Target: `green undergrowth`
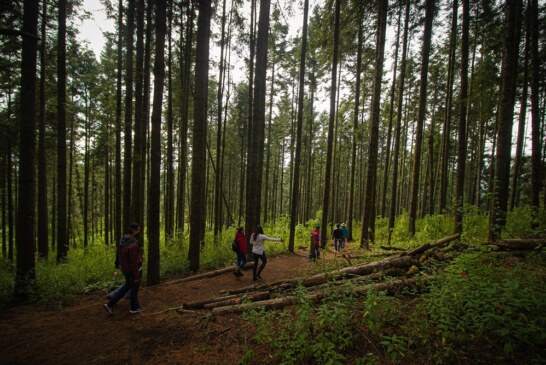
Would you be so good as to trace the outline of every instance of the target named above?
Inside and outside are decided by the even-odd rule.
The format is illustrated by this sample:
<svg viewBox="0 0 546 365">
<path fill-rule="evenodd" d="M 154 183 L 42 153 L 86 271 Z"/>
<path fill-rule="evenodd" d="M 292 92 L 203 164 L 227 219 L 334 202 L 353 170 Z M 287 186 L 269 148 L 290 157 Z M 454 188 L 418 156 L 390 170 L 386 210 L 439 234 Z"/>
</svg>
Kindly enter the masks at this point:
<svg viewBox="0 0 546 365">
<path fill-rule="evenodd" d="M 296 292 L 298 300 L 293 308 L 280 311 L 248 310 L 244 315 L 245 320 L 256 325 L 255 346 L 270 357 L 253 350 L 246 354 L 242 363 L 251 358 L 269 359 L 269 364 L 343 364 L 416 363 L 423 364 L 446 363 L 482 364 L 497 363 L 546 363 L 546 255 L 539 250 L 523 259 L 507 256 L 497 256 L 487 252 L 464 252 L 446 265 L 437 265 L 416 278 L 427 276 L 429 284 L 421 289 L 406 290 L 394 296 L 371 290 L 363 297 L 355 298 L 352 294 L 353 284 L 349 282 L 341 286 L 330 286 L 325 300 L 319 305 L 311 303 L 304 288 L 300 287 Z"/>
<path fill-rule="evenodd" d="M 96 241 L 86 249 L 71 247 L 66 262 L 57 265 L 54 252 L 47 261 L 36 259 L 36 280 L 33 293 L 29 293 L 32 302 L 47 303 L 68 301 L 72 295 L 107 289 L 122 282 L 121 274 L 114 267 L 115 246 Z M 397 218 L 392 237 L 392 245 L 401 248 L 411 248 L 450 235 L 453 231 L 453 217 L 449 215 L 441 215 L 427 216 L 417 221 L 417 234 L 411 239 L 407 234 L 408 215 L 404 214 Z M 187 233 L 178 233 L 172 238 L 160 237 L 160 269 L 162 278 L 177 276 L 190 275 L 188 259 L 189 237 Z M 232 227 L 225 230 L 216 239 L 211 231 L 207 231 L 204 244 L 200 254 L 200 270 L 207 270 L 234 265 L 235 258 L 230 246 L 236 229 Z M 543 208 L 539 214 L 537 229 L 530 229 L 531 211 L 529 207 L 521 207 L 508 214 L 506 228 L 503 232 L 503 238 L 546 236 L 546 215 Z M 487 238 L 488 220 L 486 215 L 480 213 L 475 207 L 465 206 L 463 242 L 471 244 L 485 242 Z M 353 234 L 354 242 L 350 244 L 352 250 L 366 257 L 350 261 L 354 263 L 376 260 L 373 254 L 382 252 L 379 246 L 387 243 L 388 232 L 386 218 L 378 218 L 376 225 L 376 243 L 371 245 L 371 250 L 358 251 L 357 246 L 360 241 L 360 222 L 353 221 Z M 289 216 L 282 216 L 275 221 L 264 225 L 265 234 L 272 237 L 283 237 L 285 242 L 266 242 L 266 250 L 271 257 L 288 251 Z M 11 302 L 15 278 L 14 267 L 4 258 L 0 263 L 0 307 Z M 316 217 L 296 226 L 295 249 L 309 246 L 310 229 L 321 221 L 321 212 L 317 211 Z M 320 261 L 312 268 L 312 272 L 326 272 L 348 265 L 349 261 L 341 258 L 327 264 Z M 145 251 L 144 270 L 145 276 L 147 263 Z M 147 249 L 146 236 L 144 231 L 145 249 Z"/>
</svg>

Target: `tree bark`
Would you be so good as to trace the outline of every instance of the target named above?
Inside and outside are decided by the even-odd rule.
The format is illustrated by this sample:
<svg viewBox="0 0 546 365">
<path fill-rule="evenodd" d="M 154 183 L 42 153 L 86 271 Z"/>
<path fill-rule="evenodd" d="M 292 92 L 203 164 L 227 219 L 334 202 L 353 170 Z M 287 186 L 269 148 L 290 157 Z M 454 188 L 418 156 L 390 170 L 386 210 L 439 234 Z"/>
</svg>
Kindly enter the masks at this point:
<svg viewBox="0 0 546 365">
<path fill-rule="evenodd" d="M 162 106 L 165 72 L 165 59 L 166 11 L 166 0 L 159 0 L 156 2 L 155 45 L 154 84 L 153 105 L 151 121 L 150 182 L 148 196 L 148 262 L 147 285 L 154 285 L 160 283 L 160 181 L 161 151 L 161 139 L 160 139 L 162 116 Z"/>
<path fill-rule="evenodd" d="M 296 145 L 293 184 L 292 188 L 291 211 L 289 246 L 289 251 L 294 253 L 294 248 L 295 228 L 297 219 L 299 199 L 300 179 L 300 168 L 303 120 L 304 105 L 304 84 L 306 68 L 305 66 L 307 47 L 307 30 L 308 14 L 309 0 L 304 0 L 304 11 L 302 37 L 302 45 L 300 57 L 299 78 L 298 108 L 297 115 Z"/>
<path fill-rule="evenodd" d="M 45 108 L 46 104 L 45 85 L 46 87 L 46 49 L 47 7 L 47 0 L 43 0 L 42 11 L 41 36 L 40 53 L 40 57 L 39 114 L 39 134 L 38 157 L 38 233 L 37 237 L 38 241 L 38 256 L 47 260 L 49 249 L 48 237 L 49 233 L 48 226 L 47 182 L 46 150 L 45 141 L 46 112 Z"/>
<path fill-rule="evenodd" d="M 369 249 L 369 241 L 373 241 L 374 230 L 375 206 L 375 188 L 377 177 L 377 165 L 380 113 L 381 93 L 384 59 L 387 20 L 388 0 L 378 2 L 378 19 L 376 49 L 374 89 L 372 99 L 369 143 L 368 150 L 368 165 L 366 177 L 366 187 L 364 213 L 360 246 Z"/>
<path fill-rule="evenodd" d="M 338 57 L 340 26 L 340 4 L 341 0 L 335 0 L 335 10 L 334 31 L 332 64 L 331 77 L 330 100 L 330 105 L 329 120 L 327 142 L 326 167 L 324 185 L 322 208 L 321 237 L 321 246 L 323 249 L 327 246 L 329 205 L 330 195 L 331 180 L 332 170 L 333 149 L 334 135 L 334 128 L 336 105 L 337 75 Z"/>
<path fill-rule="evenodd" d="M 209 52 L 211 7 L 210 1 L 198 0 L 199 13 L 197 23 L 198 27 L 197 34 L 195 78 L 195 91 L 194 114 L 192 166 L 190 224 L 190 240 L 188 258 L 191 271 L 198 271 L 199 265 L 200 248 L 204 243 L 205 236 L 206 198 L 206 165 L 207 127 L 208 95 Z"/>
<path fill-rule="evenodd" d="M 266 81 L 269 23 L 270 0 L 261 0 L 258 27 L 258 32 L 256 54 L 256 65 L 254 85 L 253 107 L 252 112 L 251 140 L 248 161 L 248 182 L 251 186 L 247 186 L 247 200 L 246 219 L 247 233 L 254 232 L 255 227 L 260 223 L 262 180 L 264 144 Z"/>
<path fill-rule="evenodd" d="M 21 101 L 25 103 L 25 107 L 21 107 L 20 115 L 19 142 L 20 151 L 19 156 L 19 195 L 17 215 L 17 232 L 16 239 L 17 255 L 16 272 L 14 288 L 14 297 L 18 300 L 25 300 L 29 298 L 36 278 L 34 253 L 35 241 L 34 233 L 35 229 L 35 141 L 36 128 L 35 111 L 36 85 L 37 53 L 37 27 L 39 7 L 37 1 L 25 0 L 23 4 L 23 31 L 29 35 L 24 35 L 22 40 L 21 63 Z"/>
<path fill-rule="evenodd" d="M 465 172 L 467 148 L 467 125 L 468 91 L 469 37 L 470 9 L 469 0 L 462 0 L 463 11 L 462 18 L 461 62 L 461 87 L 459 105 L 458 147 L 457 150 L 457 166 L 455 216 L 455 233 L 462 234 L 463 230 L 464 198 L 464 192 Z"/>
<path fill-rule="evenodd" d="M 538 224 L 537 220 L 540 203 L 539 199 L 541 190 L 542 172 L 541 164 L 542 158 L 541 153 L 544 142 L 544 133 L 541 137 L 540 127 L 541 128 L 539 101 L 540 64 L 539 47 L 539 37 L 540 37 L 538 21 L 538 0 L 531 0 L 527 3 L 531 6 L 528 12 L 530 17 L 530 23 L 531 43 L 530 47 L 531 57 L 531 79 L 530 83 L 531 89 L 531 111 L 532 125 L 531 129 L 532 149 L 531 163 L 532 169 L 531 202 L 533 218 L 532 226 L 536 228 Z M 544 194 L 544 201 L 546 206 L 546 194 Z M 544 119 L 541 123 L 544 124 Z"/>
<path fill-rule="evenodd" d="M 519 52 L 519 45 L 521 21 L 521 0 L 506 0 L 505 11 L 505 25 L 503 58 L 501 71 L 502 77 L 501 98 L 498 123 L 494 188 L 493 199 L 493 208 L 490 216 L 489 233 L 489 239 L 492 241 L 499 237 L 501 232 L 505 225 L 508 199 L 511 145 L 513 118 L 513 110 L 515 101 L 516 89 L 517 67 Z"/>
<path fill-rule="evenodd" d="M 57 192 L 57 261 L 60 262 L 66 259 L 69 243 L 67 217 L 67 183 L 66 160 L 66 26 L 67 0 L 59 0 L 58 27 L 57 84 Z"/>
<path fill-rule="evenodd" d="M 135 4 L 135 0 L 128 0 L 126 32 L 126 55 L 125 92 L 125 98 L 124 154 L 123 188 L 122 211 L 122 217 L 123 227 L 129 227 L 131 216 L 131 196 L 132 158 L 132 148 L 133 140 L 132 136 L 133 100 L 133 96 L 134 92 L 133 87 L 133 55 Z"/>
<path fill-rule="evenodd" d="M 420 176 L 422 143 L 423 135 L 423 125 L 426 117 L 427 103 L 428 72 L 431 43 L 432 28 L 435 9 L 435 0 L 426 0 L 425 21 L 421 59 L 419 102 L 415 139 L 414 157 L 412 179 L 409 214 L 408 232 L 412 237 L 415 233 L 416 217 L 417 213 L 418 195 Z"/>
<path fill-rule="evenodd" d="M 403 35 L 400 74 L 400 78 L 398 92 L 397 117 L 395 129 L 393 152 L 393 172 L 391 188 L 391 203 L 389 212 L 388 231 L 388 244 L 390 245 L 392 234 L 394 227 L 398 197 L 398 181 L 400 145 L 401 131 L 402 126 L 401 124 L 403 109 L 403 99 L 405 84 L 406 64 L 408 36 L 410 9 L 410 0 L 406 0 L 405 11 L 405 19 Z"/>
</svg>

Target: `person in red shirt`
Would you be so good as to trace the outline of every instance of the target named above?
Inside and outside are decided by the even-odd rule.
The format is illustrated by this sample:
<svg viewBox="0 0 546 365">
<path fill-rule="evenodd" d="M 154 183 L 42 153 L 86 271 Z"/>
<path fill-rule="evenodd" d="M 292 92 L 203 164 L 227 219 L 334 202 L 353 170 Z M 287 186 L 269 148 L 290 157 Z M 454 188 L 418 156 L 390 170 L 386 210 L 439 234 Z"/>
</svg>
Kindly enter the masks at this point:
<svg viewBox="0 0 546 365">
<path fill-rule="evenodd" d="M 142 260 L 140 244 L 137 236 L 140 232 L 141 228 L 139 224 L 133 223 L 128 227 L 127 233 L 123 236 L 118 247 L 121 270 L 125 277 L 125 283 L 111 298 L 108 303 L 104 304 L 104 308 L 109 314 L 113 314 L 115 304 L 130 290 L 130 298 L 131 304 L 130 313 L 134 314 L 142 312 L 143 310 L 138 301 L 138 293 L 142 275 Z"/>
<path fill-rule="evenodd" d="M 246 262 L 247 248 L 246 239 L 244 233 L 244 227 L 238 227 L 235 237 L 235 241 L 237 246 L 237 252 L 236 250 L 237 256 L 236 269 L 233 274 L 238 277 L 243 276 L 241 269 L 245 268 Z"/>
<path fill-rule="evenodd" d="M 317 224 L 311 233 L 311 245 L 309 258 L 311 259 L 320 258 L 320 241 L 321 237 L 320 232 L 320 226 L 318 225 Z"/>
</svg>

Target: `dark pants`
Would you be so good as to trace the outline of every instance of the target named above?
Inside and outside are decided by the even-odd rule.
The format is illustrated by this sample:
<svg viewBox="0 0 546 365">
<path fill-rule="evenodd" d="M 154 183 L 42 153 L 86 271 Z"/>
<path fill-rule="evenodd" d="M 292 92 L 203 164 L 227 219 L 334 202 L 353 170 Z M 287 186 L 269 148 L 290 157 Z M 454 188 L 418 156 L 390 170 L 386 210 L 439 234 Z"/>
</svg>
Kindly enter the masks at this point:
<svg viewBox="0 0 546 365">
<path fill-rule="evenodd" d="M 115 293 L 108 303 L 109 308 L 113 308 L 116 303 L 130 290 L 130 294 L 131 310 L 135 310 L 141 307 L 140 306 L 138 300 L 138 293 L 140 284 L 140 280 L 136 283 L 131 273 L 124 273 L 126 283 L 120 288 Z"/>
<path fill-rule="evenodd" d="M 237 268 L 242 269 L 245 267 L 246 263 L 246 258 L 241 251 L 242 250 L 238 250 L 237 253 Z"/>
<path fill-rule="evenodd" d="M 254 261 L 253 268 L 253 277 L 255 278 L 260 277 L 260 275 L 262 271 L 266 265 L 267 261 L 267 259 L 265 251 L 261 255 L 254 253 L 253 254 Z M 259 268 L 258 267 L 258 260 L 261 258 L 262 262 Z"/>
</svg>

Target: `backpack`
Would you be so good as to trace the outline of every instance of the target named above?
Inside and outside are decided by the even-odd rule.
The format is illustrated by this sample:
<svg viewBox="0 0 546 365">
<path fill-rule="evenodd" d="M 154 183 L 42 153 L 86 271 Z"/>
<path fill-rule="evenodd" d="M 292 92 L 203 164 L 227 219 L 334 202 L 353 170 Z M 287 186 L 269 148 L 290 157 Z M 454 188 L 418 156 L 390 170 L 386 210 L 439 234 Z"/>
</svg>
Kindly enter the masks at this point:
<svg viewBox="0 0 546 365">
<path fill-rule="evenodd" d="M 232 251 L 237 252 L 239 251 L 239 246 L 237 240 L 233 240 L 232 243 Z"/>
</svg>

